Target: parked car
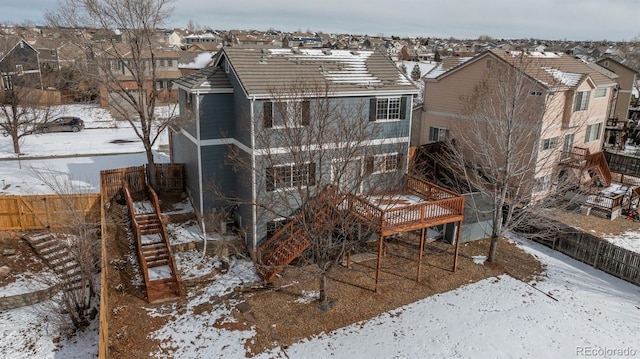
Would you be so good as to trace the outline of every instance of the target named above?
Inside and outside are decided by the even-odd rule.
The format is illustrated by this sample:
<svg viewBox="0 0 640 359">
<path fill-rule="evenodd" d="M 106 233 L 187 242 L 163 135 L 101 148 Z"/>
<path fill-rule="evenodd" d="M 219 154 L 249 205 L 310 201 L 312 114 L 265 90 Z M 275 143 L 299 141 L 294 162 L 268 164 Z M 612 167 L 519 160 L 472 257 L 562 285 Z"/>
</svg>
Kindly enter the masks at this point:
<svg viewBox="0 0 640 359">
<path fill-rule="evenodd" d="M 84 121 L 77 117 L 73 117 L 68 116 L 64 117 L 60 117 L 53 120 L 53 121 L 42 124 L 39 127 L 42 133 L 52 132 L 63 132 L 65 131 L 78 132 L 84 128 Z"/>
</svg>

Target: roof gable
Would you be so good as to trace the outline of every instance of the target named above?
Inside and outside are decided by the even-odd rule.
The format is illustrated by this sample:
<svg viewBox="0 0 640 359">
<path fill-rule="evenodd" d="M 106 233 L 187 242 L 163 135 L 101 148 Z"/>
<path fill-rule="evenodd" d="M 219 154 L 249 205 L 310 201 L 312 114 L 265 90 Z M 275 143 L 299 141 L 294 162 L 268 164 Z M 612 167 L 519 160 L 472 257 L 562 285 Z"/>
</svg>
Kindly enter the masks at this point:
<svg viewBox="0 0 640 359">
<path fill-rule="evenodd" d="M 372 51 L 364 51 L 266 48 L 262 49 L 248 48 L 224 48 L 216 64 L 227 61 L 235 73 L 247 96 L 268 97 L 274 88 L 302 81 L 330 86 L 333 96 L 341 96 L 376 93 L 417 94 L 418 90 L 397 68 L 391 60 L 381 53 Z"/>
</svg>

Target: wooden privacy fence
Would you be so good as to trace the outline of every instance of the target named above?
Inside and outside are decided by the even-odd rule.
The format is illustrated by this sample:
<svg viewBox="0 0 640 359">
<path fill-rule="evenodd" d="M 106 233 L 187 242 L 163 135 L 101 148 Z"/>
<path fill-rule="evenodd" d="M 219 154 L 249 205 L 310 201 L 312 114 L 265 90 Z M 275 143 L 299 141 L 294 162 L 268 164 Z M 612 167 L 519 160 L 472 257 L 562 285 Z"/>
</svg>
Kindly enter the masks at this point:
<svg viewBox="0 0 640 359">
<path fill-rule="evenodd" d="M 610 171 L 624 174 L 640 176 L 640 157 L 630 156 L 613 153 L 606 151 L 605 150 L 604 154 L 609 166 Z"/>
<path fill-rule="evenodd" d="M 74 227 L 81 223 L 98 223 L 100 219 L 100 194 L 70 194 L 36 195 L 19 196 L 15 195 L 0 196 L 0 230 L 7 231 L 20 231 L 53 228 Z"/>
<path fill-rule="evenodd" d="M 101 171 L 101 191 L 104 197 L 106 203 L 117 194 L 122 189 L 123 181 L 126 181 L 131 191 L 135 193 L 146 190 L 146 166 L 134 166 L 136 167 L 121 168 Z M 156 176 L 159 192 L 181 192 L 184 187 L 184 164 L 167 163 L 156 164 Z"/>
<path fill-rule="evenodd" d="M 615 245 L 600 238 L 573 228 L 556 223 L 561 228 L 550 237 L 542 239 L 534 235 L 532 239 L 551 248 L 579 261 L 586 263 L 598 269 L 629 282 L 640 286 L 640 254 Z"/>
</svg>

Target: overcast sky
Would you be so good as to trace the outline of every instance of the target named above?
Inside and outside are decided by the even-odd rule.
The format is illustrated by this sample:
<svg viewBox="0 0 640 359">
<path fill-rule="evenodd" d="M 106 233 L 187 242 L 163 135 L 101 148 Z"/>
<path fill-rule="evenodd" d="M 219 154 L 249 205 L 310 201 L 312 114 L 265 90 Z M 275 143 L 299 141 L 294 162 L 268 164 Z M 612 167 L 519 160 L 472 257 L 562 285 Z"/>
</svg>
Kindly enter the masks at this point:
<svg viewBox="0 0 640 359">
<path fill-rule="evenodd" d="M 484 34 L 498 39 L 505 38 L 530 38 L 584 40 L 630 40 L 640 34 L 640 0 L 383 0 L 236 0 L 226 1 L 204 0 L 176 0 L 173 5 L 175 9 L 169 26 L 185 28 L 189 20 L 203 27 L 225 30 L 234 29 L 250 29 L 265 30 L 271 28 L 287 31 L 306 30 L 321 31 L 327 33 L 377 34 L 407 36 L 473 38 Z M 55 8 L 56 0 L 2 0 L 0 6 L 0 22 L 21 23 L 27 20 L 42 24 L 44 10 Z"/>
</svg>

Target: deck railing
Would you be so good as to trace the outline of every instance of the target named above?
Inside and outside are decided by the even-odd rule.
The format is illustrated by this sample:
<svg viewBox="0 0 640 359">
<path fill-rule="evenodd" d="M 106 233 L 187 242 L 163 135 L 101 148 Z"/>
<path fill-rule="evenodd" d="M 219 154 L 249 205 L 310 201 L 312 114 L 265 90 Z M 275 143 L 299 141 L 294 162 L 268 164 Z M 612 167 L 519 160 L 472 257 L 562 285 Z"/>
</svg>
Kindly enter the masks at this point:
<svg viewBox="0 0 640 359">
<path fill-rule="evenodd" d="M 419 178 L 414 176 L 408 175 L 406 185 L 407 189 L 424 198 L 430 200 L 441 200 L 441 199 L 458 197 L 459 195 L 451 191 L 444 188 L 423 180 Z"/>
<path fill-rule="evenodd" d="M 415 224 L 425 224 L 456 216 L 462 216 L 464 211 L 464 197 L 456 197 L 430 202 L 417 204 L 409 206 L 391 209 L 384 212 L 382 223 L 382 227 L 387 229 L 402 226 L 407 226 Z"/>
</svg>

